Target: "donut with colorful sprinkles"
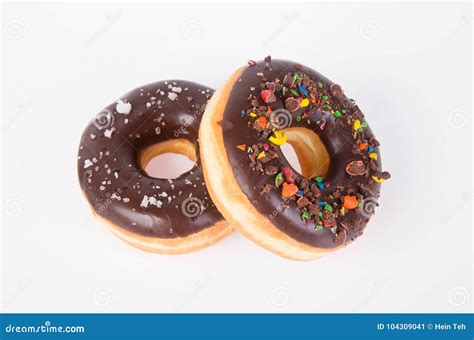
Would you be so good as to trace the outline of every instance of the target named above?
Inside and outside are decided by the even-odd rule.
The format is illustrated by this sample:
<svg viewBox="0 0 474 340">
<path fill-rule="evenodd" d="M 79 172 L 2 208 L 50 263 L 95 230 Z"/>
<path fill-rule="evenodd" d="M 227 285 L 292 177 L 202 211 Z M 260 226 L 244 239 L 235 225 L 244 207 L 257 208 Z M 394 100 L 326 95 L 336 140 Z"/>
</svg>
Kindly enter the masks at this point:
<svg viewBox="0 0 474 340">
<path fill-rule="evenodd" d="M 223 218 L 210 199 L 205 184 L 199 157 L 198 130 L 200 121 L 207 103 L 214 91 L 206 86 L 183 80 L 168 80 L 154 83 L 134 89 L 99 112 L 86 127 L 81 139 L 77 161 L 78 177 L 82 191 L 97 218 L 110 228 L 113 233 L 126 242 L 145 251 L 169 254 L 187 253 L 211 245 L 228 235 L 233 229 Z M 155 178 L 148 175 L 144 169 L 151 159 L 165 153 L 175 153 L 185 155 L 196 164 L 191 170 L 173 179 Z"/>
<path fill-rule="evenodd" d="M 206 183 L 213 202 L 226 219 L 243 234 L 261 246 L 283 257 L 298 260 L 311 260 L 338 249 L 351 242 L 363 233 L 377 206 L 382 182 L 390 178 L 390 174 L 382 170 L 380 146 L 358 106 L 344 94 L 341 86 L 332 82 L 311 68 L 286 60 L 274 60 L 268 57 L 261 61 L 249 61 L 247 65 L 238 69 L 213 96 L 206 108 L 199 131 L 200 149 Z M 294 149 L 301 167 L 301 173 L 297 172 L 285 157 L 281 146 L 288 142 Z"/>
</svg>

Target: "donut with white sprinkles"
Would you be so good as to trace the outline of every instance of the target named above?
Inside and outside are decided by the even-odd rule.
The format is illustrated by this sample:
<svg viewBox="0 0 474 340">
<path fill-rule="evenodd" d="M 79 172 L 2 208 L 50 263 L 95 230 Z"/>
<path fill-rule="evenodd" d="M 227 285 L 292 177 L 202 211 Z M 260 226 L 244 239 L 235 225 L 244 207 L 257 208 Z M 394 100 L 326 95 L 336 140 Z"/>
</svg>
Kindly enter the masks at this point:
<svg viewBox="0 0 474 340">
<path fill-rule="evenodd" d="M 81 188 L 96 217 L 103 222 L 119 237 L 128 243 L 143 250 L 160 253 L 175 254 L 190 252 L 213 244 L 228 235 L 232 230 L 210 199 L 204 180 L 199 155 L 198 132 L 199 124 L 206 105 L 214 91 L 206 86 L 183 80 L 171 80 L 153 83 L 136 89 L 124 95 L 98 113 L 88 125 L 83 133 L 80 144 L 77 163 L 78 175 Z M 174 179 L 159 179 L 150 176 L 143 170 L 151 159 L 163 153 L 176 153 L 184 155 L 196 163 L 191 170 Z"/>
</svg>

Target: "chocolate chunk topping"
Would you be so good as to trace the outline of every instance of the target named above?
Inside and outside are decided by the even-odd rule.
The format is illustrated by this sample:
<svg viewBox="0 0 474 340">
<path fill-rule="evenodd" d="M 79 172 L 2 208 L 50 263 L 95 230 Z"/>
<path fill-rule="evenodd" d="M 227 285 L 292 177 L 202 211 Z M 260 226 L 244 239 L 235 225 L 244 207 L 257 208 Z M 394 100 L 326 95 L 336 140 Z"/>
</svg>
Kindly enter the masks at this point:
<svg viewBox="0 0 474 340">
<path fill-rule="evenodd" d="M 298 100 L 294 98 L 290 97 L 285 100 L 285 108 L 291 112 L 294 112 L 298 110 L 299 106 L 300 105 Z"/>
<path fill-rule="evenodd" d="M 333 96 L 339 99 L 343 97 L 343 91 L 340 85 L 336 84 L 332 84 L 331 87 L 331 92 Z"/>
<path fill-rule="evenodd" d="M 343 228 L 342 228 L 335 234 L 334 243 L 337 245 L 341 245 L 345 243 L 347 235 L 347 231 Z"/>
<path fill-rule="evenodd" d="M 349 175 L 353 176 L 357 176 L 364 175 L 367 171 L 367 169 L 363 162 L 364 161 L 352 161 L 346 165 L 346 171 Z"/>
</svg>

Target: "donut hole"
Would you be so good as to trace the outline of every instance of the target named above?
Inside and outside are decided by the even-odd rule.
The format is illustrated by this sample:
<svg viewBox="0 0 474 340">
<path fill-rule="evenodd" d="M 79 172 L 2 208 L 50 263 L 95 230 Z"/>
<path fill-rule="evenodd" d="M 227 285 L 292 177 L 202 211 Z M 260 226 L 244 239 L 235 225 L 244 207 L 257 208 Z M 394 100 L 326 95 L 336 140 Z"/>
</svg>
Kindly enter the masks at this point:
<svg viewBox="0 0 474 340">
<path fill-rule="evenodd" d="M 309 129 L 300 127 L 291 127 L 284 130 L 287 135 L 287 146 L 285 143 L 280 149 L 292 167 L 304 177 L 308 179 L 319 176 L 326 176 L 330 163 L 330 158 L 327 149 L 317 134 L 313 131 Z"/>
<path fill-rule="evenodd" d="M 141 150 L 140 150 L 138 158 L 138 163 L 141 168 L 148 176 L 159 179 L 174 179 L 185 173 L 189 172 L 196 164 L 196 149 L 193 143 L 184 139 L 175 139 L 155 144 Z"/>
<path fill-rule="evenodd" d="M 301 166 L 299 162 L 298 157 L 294 148 L 290 143 L 286 143 L 280 147 L 282 152 L 286 159 L 294 170 L 301 174 L 302 173 L 301 168 Z"/>
</svg>

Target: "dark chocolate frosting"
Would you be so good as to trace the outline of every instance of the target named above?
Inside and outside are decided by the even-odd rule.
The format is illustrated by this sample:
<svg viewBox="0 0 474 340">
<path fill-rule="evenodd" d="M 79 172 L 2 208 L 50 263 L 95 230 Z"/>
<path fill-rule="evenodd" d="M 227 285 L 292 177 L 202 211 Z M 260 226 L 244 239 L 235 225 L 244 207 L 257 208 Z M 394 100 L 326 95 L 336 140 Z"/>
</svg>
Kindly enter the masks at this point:
<svg viewBox="0 0 474 340">
<path fill-rule="evenodd" d="M 150 84 L 133 90 L 105 108 L 88 124 L 82 136 L 78 154 L 78 175 L 81 187 L 88 201 L 95 212 L 117 226 L 134 233 L 162 238 L 185 237 L 212 226 L 223 219 L 209 197 L 204 181 L 198 150 L 198 134 L 199 124 L 207 102 L 214 91 L 208 87 L 188 81 L 170 80 Z M 148 146 L 178 138 L 187 140 L 195 145 L 197 161 L 192 169 L 175 179 L 159 179 L 148 176 L 138 164 L 139 152 Z"/>
<path fill-rule="evenodd" d="M 361 234 L 372 214 L 379 196 L 380 182 L 390 177 L 389 173 L 381 171 L 379 145 L 357 105 L 343 94 L 341 87 L 310 68 L 285 60 L 273 60 L 269 57 L 259 62 L 251 61 L 231 90 L 224 112 L 222 125 L 229 127 L 223 129 L 224 142 L 228 158 L 233 168 L 233 173 L 243 192 L 254 205 L 258 212 L 270 219 L 274 226 L 294 239 L 314 247 L 332 248 L 352 240 Z M 298 127 L 311 129 L 319 136 L 331 157 L 327 175 L 306 179 L 294 170 L 283 155 L 279 146 L 272 143 L 270 137 L 279 137 L 275 133 L 283 132 L 285 127 Z M 288 196 L 287 192 L 292 190 L 294 194 Z M 279 125 L 282 117 L 285 125 Z"/>
</svg>

